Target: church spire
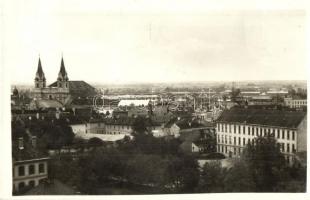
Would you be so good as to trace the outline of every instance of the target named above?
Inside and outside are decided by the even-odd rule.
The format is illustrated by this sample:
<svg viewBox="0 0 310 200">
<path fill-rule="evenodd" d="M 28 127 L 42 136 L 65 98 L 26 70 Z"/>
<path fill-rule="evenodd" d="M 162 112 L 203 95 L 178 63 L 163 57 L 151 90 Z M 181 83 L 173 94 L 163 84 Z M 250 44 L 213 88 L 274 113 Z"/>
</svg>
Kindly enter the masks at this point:
<svg viewBox="0 0 310 200">
<path fill-rule="evenodd" d="M 36 79 L 45 80 L 45 76 L 42 68 L 40 57 L 39 56 L 38 66 L 36 74 Z"/>
<path fill-rule="evenodd" d="M 61 80 L 68 81 L 68 78 L 67 73 L 65 68 L 63 56 L 62 55 L 60 70 L 58 74 L 58 80 Z"/>
</svg>

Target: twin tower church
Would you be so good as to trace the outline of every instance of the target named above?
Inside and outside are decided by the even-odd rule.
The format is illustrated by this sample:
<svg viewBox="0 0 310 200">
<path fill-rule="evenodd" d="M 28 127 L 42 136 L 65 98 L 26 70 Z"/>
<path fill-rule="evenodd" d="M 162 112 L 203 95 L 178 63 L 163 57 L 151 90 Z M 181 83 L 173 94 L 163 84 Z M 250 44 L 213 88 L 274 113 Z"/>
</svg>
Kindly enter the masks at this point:
<svg viewBox="0 0 310 200">
<path fill-rule="evenodd" d="M 45 76 L 40 58 L 39 58 L 37 70 L 35 77 L 35 87 L 33 91 L 33 98 L 39 103 L 44 106 L 49 107 L 54 107 L 55 104 L 64 106 L 69 105 L 73 103 L 75 99 L 79 99 L 88 98 L 97 94 L 95 88 L 83 81 L 69 81 L 69 77 L 65 68 L 64 59 L 61 59 L 60 69 L 58 75 L 57 80 L 51 84 L 47 86 Z"/>
</svg>

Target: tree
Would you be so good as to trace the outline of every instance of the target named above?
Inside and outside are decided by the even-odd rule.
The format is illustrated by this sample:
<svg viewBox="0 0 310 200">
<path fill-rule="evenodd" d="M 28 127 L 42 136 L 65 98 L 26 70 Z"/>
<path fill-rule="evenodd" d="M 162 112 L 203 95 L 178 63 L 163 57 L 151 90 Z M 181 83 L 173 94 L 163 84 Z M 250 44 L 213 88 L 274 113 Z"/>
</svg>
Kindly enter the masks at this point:
<svg viewBox="0 0 310 200">
<path fill-rule="evenodd" d="M 101 146 L 105 143 L 99 138 L 95 137 L 91 138 L 88 140 L 88 145 L 93 146 Z"/>
<path fill-rule="evenodd" d="M 133 131 L 133 135 L 135 136 L 137 135 L 146 134 L 147 130 L 147 128 L 146 119 L 143 117 L 139 116 L 136 118 L 135 119 L 132 126 Z"/>
<path fill-rule="evenodd" d="M 169 161 L 165 175 L 166 181 L 165 179 L 166 184 L 173 192 L 182 193 L 189 193 L 194 192 L 195 189 L 198 184 L 199 180 L 199 173 L 198 164 L 197 160 L 193 157 L 188 155 L 184 155 L 176 157 L 176 156 L 169 157 Z"/>
<path fill-rule="evenodd" d="M 244 151 L 243 158 L 247 165 L 256 187 L 257 192 L 269 192 L 273 191 L 273 187 L 279 182 L 281 176 L 279 172 L 286 166 L 285 158 L 280 151 L 277 144 L 275 139 L 271 136 L 265 137 L 259 137 L 255 139 L 254 145 L 248 144 Z"/>
<path fill-rule="evenodd" d="M 199 185 L 197 190 L 199 191 L 197 192 L 223 192 L 223 188 L 224 170 L 221 166 L 221 163 L 218 161 L 213 161 L 215 162 L 206 163 L 203 167 L 201 174 Z"/>
<path fill-rule="evenodd" d="M 249 166 L 246 165 L 248 164 L 240 160 L 235 162 L 233 167 L 229 169 L 225 172 L 225 176 L 223 180 L 223 186 L 224 186 L 223 190 L 226 192 L 252 192 L 256 191 L 256 186 L 253 179 L 252 175 L 251 175 Z"/>
</svg>

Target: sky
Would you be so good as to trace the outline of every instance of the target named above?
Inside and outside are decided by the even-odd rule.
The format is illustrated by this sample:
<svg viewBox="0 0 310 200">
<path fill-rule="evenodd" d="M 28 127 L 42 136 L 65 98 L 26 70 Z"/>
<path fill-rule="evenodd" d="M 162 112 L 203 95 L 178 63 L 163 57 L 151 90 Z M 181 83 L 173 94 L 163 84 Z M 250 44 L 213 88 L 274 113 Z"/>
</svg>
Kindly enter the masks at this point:
<svg viewBox="0 0 310 200">
<path fill-rule="evenodd" d="M 306 35 L 305 12 L 301 10 L 227 9 L 212 10 L 202 6 L 182 7 L 164 6 L 160 4 L 148 5 L 143 1 L 127 1 L 123 4 L 101 3 L 95 0 L 87 1 L 73 0 L 63 1 L 58 0 L 48 1 L 22 0 L 6 5 L 4 12 L 4 65 L 10 69 L 10 79 L 12 83 L 33 83 L 40 55 L 42 65 L 48 83 L 54 82 L 59 71 L 62 54 L 70 80 L 84 80 L 88 82 L 109 83 L 114 84 L 136 82 L 173 82 L 233 80 L 239 81 L 246 80 L 306 80 Z"/>
</svg>

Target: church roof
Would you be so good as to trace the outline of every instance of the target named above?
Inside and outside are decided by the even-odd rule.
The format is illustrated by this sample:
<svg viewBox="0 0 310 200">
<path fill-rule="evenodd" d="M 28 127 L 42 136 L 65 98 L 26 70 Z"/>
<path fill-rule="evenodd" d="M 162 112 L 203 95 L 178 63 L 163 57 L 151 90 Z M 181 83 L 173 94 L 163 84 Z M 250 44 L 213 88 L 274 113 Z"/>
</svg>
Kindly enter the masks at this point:
<svg viewBox="0 0 310 200">
<path fill-rule="evenodd" d="M 90 85 L 84 81 L 68 81 L 69 85 L 69 88 L 70 94 L 76 97 L 82 97 L 93 96 L 97 93 L 96 92 L 95 88 Z M 48 87 L 57 87 L 57 81 L 53 83 Z"/>
</svg>

